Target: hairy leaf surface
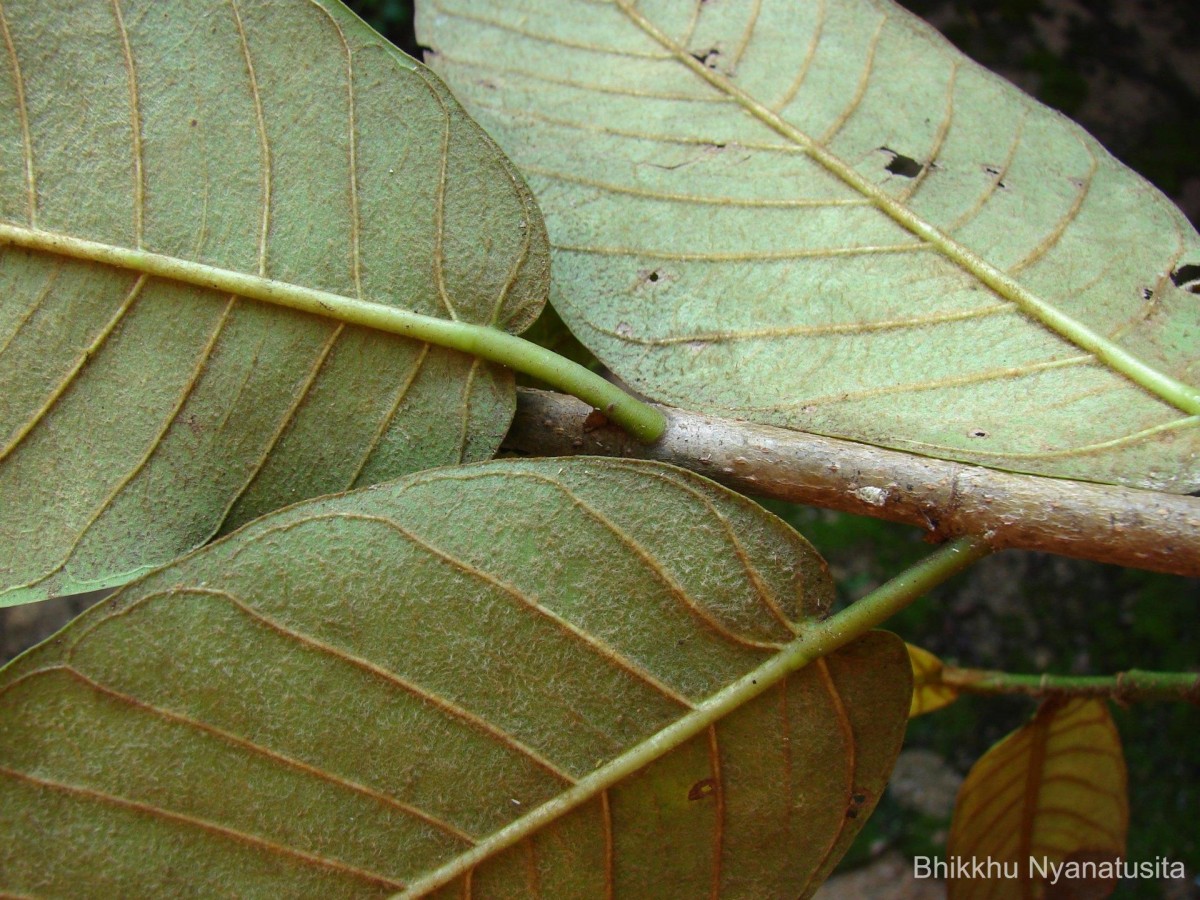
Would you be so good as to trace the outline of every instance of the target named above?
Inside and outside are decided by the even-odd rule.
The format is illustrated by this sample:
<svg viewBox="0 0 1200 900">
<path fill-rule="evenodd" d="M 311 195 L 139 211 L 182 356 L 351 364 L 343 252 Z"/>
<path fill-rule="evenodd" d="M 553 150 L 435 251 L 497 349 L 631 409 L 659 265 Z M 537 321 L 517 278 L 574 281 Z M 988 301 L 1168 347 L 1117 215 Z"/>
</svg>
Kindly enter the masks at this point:
<svg viewBox="0 0 1200 900">
<path fill-rule="evenodd" d="M 1200 487 L 1200 308 L 1189 273 L 1200 261 L 1200 237 L 1173 205 L 1073 124 L 973 63 L 890 0 L 419 0 L 420 38 L 438 52 L 431 62 L 528 176 L 545 214 L 556 255 L 551 300 L 578 337 L 621 377 L 656 399 L 686 407 L 1000 468 L 1186 492 Z"/>
<path fill-rule="evenodd" d="M 443 880 L 455 897 L 469 880 L 473 896 L 732 896 L 795 896 L 815 890 L 876 803 L 902 739 L 912 682 L 902 642 L 877 632 L 787 677 L 763 676 L 761 692 L 674 745 L 668 731 L 743 678 L 756 686 L 761 666 L 827 610 L 833 593 L 824 564 L 807 542 L 758 506 L 693 474 L 659 464 L 580 459 L 485 464 L 430 473 L 280 511 L 133 584 L 9 666 L 0 679 L 0 871 L 3 891 L 18 894 L 178 895 L 363 896 L 396 891 L 476 853 Z"/>
<path fill-rule="evenodd" d="M 324 291 L 437 316 L 519 330 L 535 317 L 545 295 L 548 251 L 539 214 L 517 173 L 432 74 L 396 50 L 334 0 L 201 0 L 185 3 L 95 0 L 71 4 L 8 0 L 0 5 L 0 221 L 13 239 L 52 233 L 112 250 L 112 264 L 0 243 L 0 605 L 123 581 L 261 513 L 301 499 L 436 466 L 489 457 L 507 428 L 514 404 L 511 374 L 470 357 L 333 319 L 269 306 L 188 283 L 191 263 Z M 138 268 L 139 250 L 181 262 L 181 282 L 149 276 Z"/>
</svg>

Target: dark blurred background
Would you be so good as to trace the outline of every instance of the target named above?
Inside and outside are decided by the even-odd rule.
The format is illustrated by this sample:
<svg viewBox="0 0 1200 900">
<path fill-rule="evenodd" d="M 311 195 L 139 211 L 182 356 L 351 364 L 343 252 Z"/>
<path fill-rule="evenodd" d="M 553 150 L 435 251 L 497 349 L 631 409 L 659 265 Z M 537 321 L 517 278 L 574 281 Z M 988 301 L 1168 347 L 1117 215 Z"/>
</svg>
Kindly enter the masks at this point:
<svg viewBox="0 0 1200 900">
<path fill-rule="evenodd" d="M 967 54 L 1083 124 L 1116 155 L 1171 196 L 1196 223 L 1200 211 L 1200 0 L 907 0 L 903 5 L 930 21 Z M 1200 582 L 1026 552 L 995 556 L 916 605 L 892 624 L 902 636 L 959 665 L 1023 672 L 1110 673 L 1133 667 L 1193 671 L 1200 667 Z M 835 896 L 916 897 L 933 885 L 908 882 L 902 855 L 944 855 L 945 834 L 957 784 L 981 752 L 1032 714 L 1029 700 L 967 698 L 943 711 L 914 721 L 891 788 L 847 859 L 847 865 L 873 864 L 876 881 L 845 883 Z M 1190 876 L 1184 883 L 1123 883 L 1116 897 L 1200 897 L 1194 878 L 1200 873 L 1200 709 L 1179 704 L 1159 704 L 1114 711 L 1126 746 L 1132 810 L 1129 859 L 1149 862 L 1161 856 L 1186 862 Z M 858 597 L 929 551 L 920 534 L 908 528 L 816 509 L 770 504 L 826 555 L 845 601 Z M 0 658 L 6 659 L 56 630 L 95 598 L 79 596 L 0 611 Z M 412 0 L 353 0 L 348 4 L 400 47 L 421 58 L 412 30 Z"/>
</svg>

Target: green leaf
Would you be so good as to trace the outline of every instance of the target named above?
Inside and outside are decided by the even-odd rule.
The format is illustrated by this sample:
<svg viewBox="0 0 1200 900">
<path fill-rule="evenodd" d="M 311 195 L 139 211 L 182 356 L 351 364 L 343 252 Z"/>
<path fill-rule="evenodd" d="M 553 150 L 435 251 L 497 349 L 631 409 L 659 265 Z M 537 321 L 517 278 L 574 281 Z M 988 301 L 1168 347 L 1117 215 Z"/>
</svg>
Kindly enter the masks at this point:
<svg viewBox="0 0 1200 900">
<path fill-rule="evenodd" d="M 1200 488 L 1199 306 L 1191 273 L 1200 262 L 1200 238 L 1176 208 L 1079 128 L 966 59 L 926 26 L 888 0 L 693 2 L 689 0 L 421 0 L 418 22 L 420 38 L 438 51 L 432 64 L 526 173 L 543 209 L 555 252 L 551 300 L 579 339 L 630 385 L 665 403 L 999 468 L 1185 492 Z"/>
<path fill-rule="evenodd" d="M 359 896 L 444 885 L 457 897 L 468 880 L 474 896 L 708 896 L 794 896 L 814 891 L 873 807 L 888 777 L 903 734 L 912 683 L 905 648 L 893 635 L 875 632 L 796 672 L 776 665 L 833 598 L 825 565 L 805 541 L 760 507 L 700 477 L 662 464 L 583 459 L 500 462 L 440 471 L 285 509 L 136 582 L 9 666 L 0 677 L 0 869 L 6 894 L 131 896 Z"/>
<path fill-rule="evenodd" d="M 506 429 L 515 405 L 511 373 L 477 358 L 344 321 L 326 304 L 311 315 L 207 288 L 240 279 L 281 300 L 315 289 L 343 296 L 347 307 L 405 310 L 518 331 L 535 318 L 546 293 L 547 252 L 541 220 L 521 178 L 433 75 L 385 42 L 334 0 L 246 0 L 176 4 L 89 1 L 71 6 L 27 0 L 0 8 L 0 409 L 0 605 L 121 582 L 264 512 L 294 501 L 427 468 L 490 457 Z"/>
</svg>

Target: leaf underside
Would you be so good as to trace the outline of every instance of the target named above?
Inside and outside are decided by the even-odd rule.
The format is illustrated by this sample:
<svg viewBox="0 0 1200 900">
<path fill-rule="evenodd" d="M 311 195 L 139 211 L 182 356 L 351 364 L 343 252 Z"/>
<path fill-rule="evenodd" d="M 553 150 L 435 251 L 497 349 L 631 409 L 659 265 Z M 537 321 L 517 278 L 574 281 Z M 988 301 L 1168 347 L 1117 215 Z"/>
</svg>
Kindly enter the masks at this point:
<svg viewBox="0 0 1200 900">
<path fill-rule="evenodd" d="M 665 403 L 998 468 L 1184 492 L 1200 488 L 1200 426 L 1194 385 L 1200 382 L 1200 304 L 1184 272 L 1200 262 L 1200 237 L 1175 207 L 1078 127 L 965 58 L 929 28 L 888 0 L 716 0 L 420 0 L 419 37 L 436 51 L 430 62 L 527 175 L 543 209 L 555 253 L 551 301 L 577 336 L 624 380 Z M 1145 366 L 1142 379 L 1173 379 L 1190 400 L 1140 386 L 1131 362 L 1105 362 L 1065 334 L 1080 327 Z"/>
<path fill-rule="evenodd" d="M 805 541 L 761 508 L 693 474 L 658 464 L 577 459 L 498 462 L 426 474 L 280 511 L 127 587 L 6 669 L 0 679 L 0 873 L 4 891 L 19 894 L 178 895 L 360 896 L 391 892 L 449 862 L 546 803 L 562 814 L 446 884 L 457 897 L 468 879 L 474 896 L 708 896 L 795 896 L 816 890 L 882 792 L 902 738 L 911 684 L 904 645 L 892 635 L 876 632 L 784 679 L 685 743 L 569 804 L 561 795 L 581 778 L 648 741 L 714 693 L 755 669 L 829 607 L 832 591 L 824 564 Z"/>
<path fill-rule="evenodd" d="M 942 683 L 943 662 L 933 654 L 916 645 L 905 644 L 913 671 L 914 688 L 908 717 L 913 718 L 936 711 L 953 703 L 958 698 L 958 689 Z"/>
<path fill-rule="evenodd" d="M 73 4 L 4 0 L 0 19 L 0 222 L 156 254 L 434 315 L 519 330 L 536 316 L 546 292 L 548 254 L 540 216 L 516 172 L 432 74 L 389 45 L 334 0 L 208 0 L 179 4 L 98 0 Z M 301 499 L 424 469 L 492 456 L 511 418 L 514 403 L 511 373 L 471 357 L 367 329 L 70 257 L 0 245 L 0 605 L 121 582 L 260 514 Z"/>
<path fill-rule="evenodd" d="M 960 789 L 947 846 L 947 858 L 990 860 L 1015 869 L 1019 877 L 1003 879 L 950 878 L 947 895 L 954 900 L 997 897 L 1041 898 L 1047 887 L 1029 861 L 1033 858 L 1044 871 L 1047 862 L 1109 862 L 1124 856 L 1129 821 L 1127 774 L 1120 738 L 1104 698 L 1045 701 L 1031 721 L 996 744 L 975 764 Z M 1080 896 L 1103 897 L 1112 892 L 1116 882 L 1106 884 L 1068 878 Z"/>
</svg>

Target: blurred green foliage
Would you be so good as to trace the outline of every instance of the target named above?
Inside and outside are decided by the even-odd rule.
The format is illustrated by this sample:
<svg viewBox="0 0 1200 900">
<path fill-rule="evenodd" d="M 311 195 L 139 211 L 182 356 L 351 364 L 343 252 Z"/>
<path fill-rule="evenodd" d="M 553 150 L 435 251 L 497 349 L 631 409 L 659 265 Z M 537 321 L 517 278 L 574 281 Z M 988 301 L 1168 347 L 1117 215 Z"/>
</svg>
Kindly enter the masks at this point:
<svg viewBox="0 0 1200 900">
<path fill-rule="evenodd" d="M 397 46 L 420 60 L 420 53 L 413 30 L 413 0 L 345 0 L 346 5 Z"/>
</svg>

